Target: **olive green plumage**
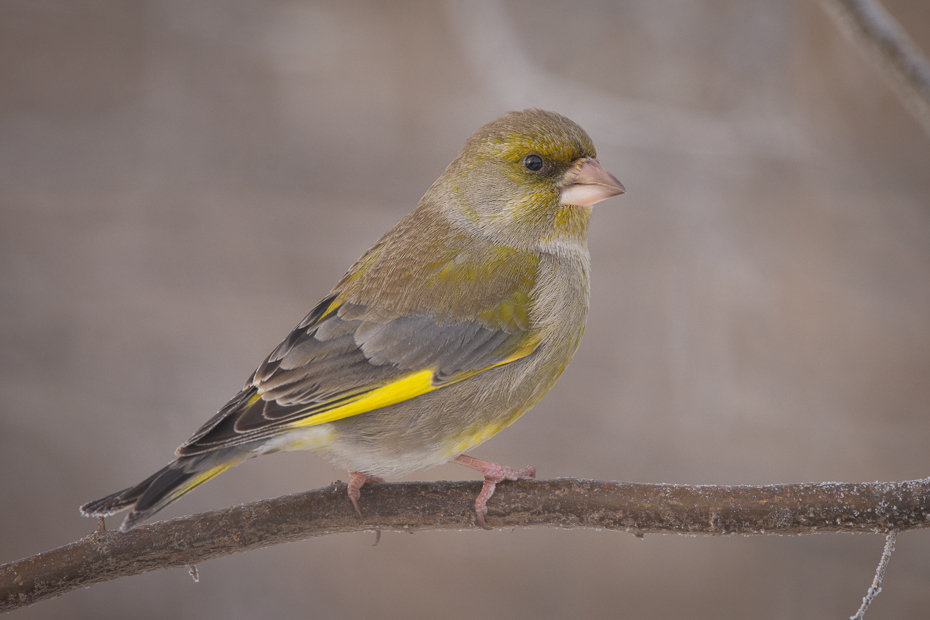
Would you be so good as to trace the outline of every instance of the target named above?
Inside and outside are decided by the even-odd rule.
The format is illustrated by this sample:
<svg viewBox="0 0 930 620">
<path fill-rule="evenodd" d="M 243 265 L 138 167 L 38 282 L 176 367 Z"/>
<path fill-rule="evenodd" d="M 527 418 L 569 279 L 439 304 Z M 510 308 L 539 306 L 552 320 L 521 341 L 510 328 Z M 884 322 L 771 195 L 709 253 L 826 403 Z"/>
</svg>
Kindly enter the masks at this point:
<svg viewBox="0 0 930 620">
<path fill-rule="evenodd" d="M 177 450 L 178 459 L 139 485 L 81 507 L 85 515 L 104 515 L 132 507 L 122 529 L 130 528 L 201 483 L 246 458 L 279 450 L 311 449 L 357 476 L 354 501 L 364 480 L 404 474 L 448 462 L 516 420 L 546 393 L 565 368 L 581 339 L 588 307 L 589 263 L 586 241 L 591 205 L 624 189 L 596 163 L 594 146 L 585 132 L 573 122 L 553 112 L 527 110 L 511 113 L 480 128 L 408 216 L 391 229 L 354 264 L 330 293 L 259 366 L 242 391 Z"/>
</svg>

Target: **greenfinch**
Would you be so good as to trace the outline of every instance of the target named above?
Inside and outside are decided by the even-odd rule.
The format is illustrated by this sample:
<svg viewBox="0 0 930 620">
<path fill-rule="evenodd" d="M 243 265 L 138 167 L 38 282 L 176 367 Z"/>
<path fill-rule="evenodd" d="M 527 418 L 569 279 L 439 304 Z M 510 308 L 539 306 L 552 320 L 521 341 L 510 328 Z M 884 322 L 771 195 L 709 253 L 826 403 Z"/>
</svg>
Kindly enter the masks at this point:
<svg viewBox="0 0 930 620">
<path fill-rule="evenodd" d="M 104 516 L 131 509 L 119 529 L 127 531 L 203 483 L 248 458 L 279 451 L 309 449 L 351 473 L 348 495 L 358 512 L 362 485 L 455 461 L 484 475 L 484 485 L 475 503 L 478 524 L 486 528 L 487 503 L 498 482 L 535 476 L 532 466 L 518 471 L 463 454 L 516 421 L 554 385 L 577 349 L 585 326 L 589 296 L 589 256 L 586 239 L 593 204 L 625 192 L 621 183 L 598 163 L 593 143 L 585 131 L 570 119 L 552 112 L 530 109 L 510 113 L 483 126 L 467 139 L 461 151 L 421 199 L 416 208 L 368 249 L 331 291 L 261 363 L 240 391 L 178 449 L 174 461 L 137 485 L 80 507 L 85 516 Z"/>
</svg>

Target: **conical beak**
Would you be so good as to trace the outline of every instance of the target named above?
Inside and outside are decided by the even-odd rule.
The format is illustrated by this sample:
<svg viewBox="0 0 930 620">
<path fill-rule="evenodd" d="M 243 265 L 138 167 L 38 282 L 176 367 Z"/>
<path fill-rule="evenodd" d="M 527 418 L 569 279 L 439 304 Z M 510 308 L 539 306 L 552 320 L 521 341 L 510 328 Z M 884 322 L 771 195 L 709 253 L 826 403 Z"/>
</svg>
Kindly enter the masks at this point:
<svg viewBox="0 0 930 620">
<path fill-rule="evenodd" d="M 577 161 L 562 177 L 558 185 L 560 192 L 559 204 L 589 207 L 611 197 L 624 193 L 625 189 L 621 182 L 600 165 L 595 159 L 586 157 Z"/>
</svg>

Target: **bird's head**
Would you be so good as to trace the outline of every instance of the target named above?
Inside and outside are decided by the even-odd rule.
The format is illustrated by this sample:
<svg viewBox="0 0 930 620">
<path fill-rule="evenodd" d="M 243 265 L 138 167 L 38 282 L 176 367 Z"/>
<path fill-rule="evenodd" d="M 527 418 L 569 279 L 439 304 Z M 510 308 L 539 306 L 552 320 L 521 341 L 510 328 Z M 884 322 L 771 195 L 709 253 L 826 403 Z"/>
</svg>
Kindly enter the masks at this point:
<svg viewBox="0 0 930 620">
<path fill-rule="evenodd" d="M 597 162 L 595 147 L 586 132 L 570 119 L 556 113 L 535 109 L 510 113 L 481 127 L 465 143 L 459 155 L 433 187 L 443 194 L 447 204 L 476 224 L 485 233 L 509 245 L 531 247 L 559 238 L 573 238 L 584 244 L 590 208 L 595 204 L 625 191 L 623 185 Z"/>
</svg>

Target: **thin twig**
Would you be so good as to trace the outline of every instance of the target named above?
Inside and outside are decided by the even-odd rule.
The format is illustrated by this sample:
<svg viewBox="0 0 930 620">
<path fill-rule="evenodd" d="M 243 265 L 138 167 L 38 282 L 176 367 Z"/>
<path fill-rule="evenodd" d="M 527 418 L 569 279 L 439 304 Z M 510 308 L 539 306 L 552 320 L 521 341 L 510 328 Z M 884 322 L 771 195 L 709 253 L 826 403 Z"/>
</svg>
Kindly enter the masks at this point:
<svg viewBox="0 0 930 620">
<path fill-rule="evenodd" d="M 220 556 L 329 534 L 370 530 L 414 531 L 478 529 L 473 507 L 481 482 L 435 482 L 431 483 L 370 483 L 361 490 L 365 517 L 360 519 L 347 497 L 346 484 L 337 483 L 321 489 L 139 527 L 125 534 L 114 531 L 98 532 L 58 549 L 0 566 L 0 611 L 10 610 L 100 582 L 158 569 L 192 566 Z M 758 486 L 692 486 L 557 479 L 501 483 L 489 504 L 488 524 L 500 528 L 527 527 L 597 528 L 624 531 L 640 536 L 649 533 L 722 535 L 803 534 L 831 532 L 882 532 L 930 527 L 930 479 L 893 483 L 834 483 Z"/>
<path fill-rule="evenodd" d="M 866 611 L 877 596 L 882 591 L 881 585 L 891 556 L 895 548 L 897 530 L 892 530 L 886 536 L 885 546 L 872 583 L 859 609 L 855 615 L 850 617 L 850 620 L 863 620 Z"/>
<path fill-rule="evenodd" d="M 915 116 L 926 132 L 930 136 L 930 63 L 895 20 L 879 3 L 872 0 L 823 0 L 824 6 L 846 36 L 876 67 L 888 81 L 907 109 Z"/>
</svg>

